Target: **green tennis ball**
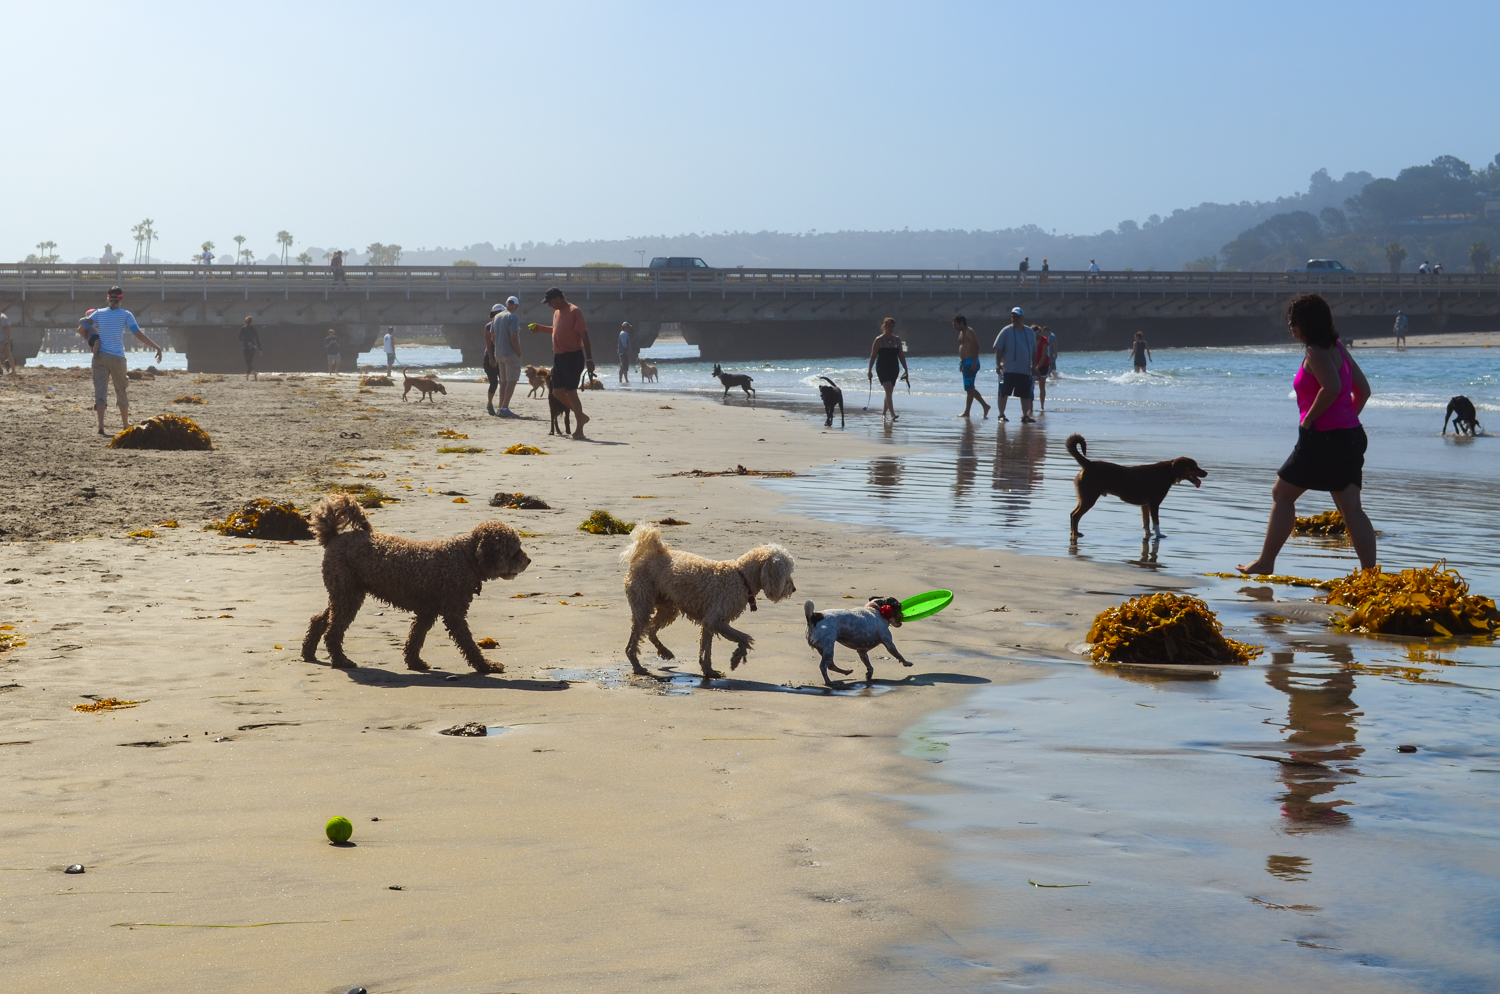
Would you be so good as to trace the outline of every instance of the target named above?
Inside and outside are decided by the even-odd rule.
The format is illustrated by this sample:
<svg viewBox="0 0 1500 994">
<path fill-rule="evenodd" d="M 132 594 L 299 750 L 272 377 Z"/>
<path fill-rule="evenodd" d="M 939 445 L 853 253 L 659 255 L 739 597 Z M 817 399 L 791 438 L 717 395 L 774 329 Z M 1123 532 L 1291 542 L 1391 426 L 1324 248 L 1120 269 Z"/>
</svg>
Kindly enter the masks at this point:
<svg viewBox="0 0 1500 994">
<path fill-rule="evenodd" d="M 325 833 L 332 843 L 346 843 L 352 835 L 353 827 L 348 818 L 341 816 L 332 817 L 326 824 Z"/>
</svg>

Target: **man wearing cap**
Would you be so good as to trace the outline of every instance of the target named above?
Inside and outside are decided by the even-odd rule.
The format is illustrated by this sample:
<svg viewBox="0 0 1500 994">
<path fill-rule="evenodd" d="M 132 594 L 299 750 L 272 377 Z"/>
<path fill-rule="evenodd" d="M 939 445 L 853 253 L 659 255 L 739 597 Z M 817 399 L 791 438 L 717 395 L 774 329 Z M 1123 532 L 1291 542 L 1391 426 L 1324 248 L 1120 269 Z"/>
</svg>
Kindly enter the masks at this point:
<svg viewBox="0 0 1500 994">
<path fill-rule="evenodd" d="M 617 348 L 619 356 L 619 382 L 628 385 L 629 381 L 628 375 L 632 349 L 631 332 L 632 327 L 629 322 L 623 322 L 619 334 Z"/>
<path fill-rule="evenodd" d="M 577 388 L 585 366 L 592 377 L 595 367 L 590 339 L 584 318 L 580 309 L 567 301 L 561 289 L 553 286 L 544 293 L 544 301 L 555 311 L 551 328 L 535 324 L 529 326 L 534 333 L 551 332 L 554 357 L 551 377 L 552 391 L 562 403 L 573 410 L 577 417 L 577 427 L 572 437 L 580 440 L 584 439 L 583 428 L 590 419 L 583 411 Z"/>
<path fill-rule="evenodd" d="M 78 332 L 90 342 L 93 354 L 92 367 L 98 434 L 104 435 L 104 413 L 107 406 L 107 390 L 109 383 L 113 380 L 122 427 L 129 428 L 128 378 L 124 347 L 124 332 L 128 328 L 140 342 L 155 350 L 157 363 L 162 363 L 162 349 L 141 331 L 132 313 L 120 307 L 123 291 L 116 285 L 107 292 L 107 308 L 95 310 L 79 322 Z"/>
<path fill-rule="evenodd" d="M 517 312 L 520 305 L 519 299 L 511 295 L 504 304 L 497 304 L 492 307 L 492 322 L 486 329 L 486 371 L 490 378 L 490 400 L 489 413 L 501 417 L 518 418 L 508 407 L 521 374 L 521 358 L 519 336 L 520 324 Z M 501 405 L 497 411 L 493 406 L 493 399 L 498 385 Z"/>
<path fill-rule="evenodd" d="M 1019 307 L 1012 307 L 1012 324 L 1001 331 L 994 343 L 996 358 L 996 371 L 1002 375 L 998 403 L 999 421 L 1006 422 L 1005 411 L 1008 397 L 1014 395 L 1019 399 L 1023 411 L 1022 423 L 1035 423 L 1032 417 L 1033 377 L 1035 370 L 1036 341 L 1033 332 L 1023 323 L 1024 311 Z"/>
</svg>

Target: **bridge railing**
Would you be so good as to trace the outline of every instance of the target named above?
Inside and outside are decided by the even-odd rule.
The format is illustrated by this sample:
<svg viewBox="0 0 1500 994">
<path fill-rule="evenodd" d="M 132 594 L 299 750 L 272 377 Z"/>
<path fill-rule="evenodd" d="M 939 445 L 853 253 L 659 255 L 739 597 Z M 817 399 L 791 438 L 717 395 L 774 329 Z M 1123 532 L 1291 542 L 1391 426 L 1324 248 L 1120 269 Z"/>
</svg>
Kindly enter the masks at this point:
<svg viewBox="0 0 1500 994">
<path fill-rule="evenodd" d="M 478 294 L 486 298 L 558 285 L 572 292 L 618 291 L 668 293 L 789 291 L 859 293 L 922 292 L 1023 292 L 1036 295 L 1182 293 L 1224 294 L 1316 290 L 1341 293 L 1400 294 L 1410 292 L 1500 293 L 1500 274 L 1351 273 L 1346 275 L 1253 272 L 1061 271 L 1020 273 L 1016 271 L 759 267 L 724 269 L 655 269 L 632 267 L 347 266 L 338 271 L 326 266 L 78 265 L 0 264 L 0 294 L 65 293 L 88 300 L 102 299 L 104 289 L 117 283 L 126 291 L 127 300 L 187 292 L 209 294 L 265 292 L 382 295 Z"/>
</svg>

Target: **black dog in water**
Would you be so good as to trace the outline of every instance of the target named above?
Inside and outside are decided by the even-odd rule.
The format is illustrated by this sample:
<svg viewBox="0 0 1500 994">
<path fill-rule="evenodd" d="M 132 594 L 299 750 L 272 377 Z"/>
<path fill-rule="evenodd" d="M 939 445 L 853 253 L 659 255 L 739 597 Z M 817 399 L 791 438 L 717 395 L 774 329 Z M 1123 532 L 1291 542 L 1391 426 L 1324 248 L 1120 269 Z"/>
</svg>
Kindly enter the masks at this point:
<svg viewBox="0 0 1500 994">
<path fill-rule="evenodd" d="M 720 365 L 716 362 L 712 375 L 718 378 L 725 388 L 723 399 L 727 399 L 728 393 L 730 389 L 737 386 L 743 389 L 747 397 L 753 399 L 754 391 L 752 384 L 753 378 L 744 374 L 733 374 L 723 372 Z"/>
<path fill-rule="evenodd" d="M 1446 434 L 1449 418 L 1453 420 L 1456 433 L 1474 435 L 1479 427 L 1476 409 L 1471 400 L 1464 396 L 1460 395 L 1452 398 L 1448 403 L 1442 433 Z"/>
<path fill-rule="evenodd" d="M 825 380 L 827 384 L 819 384 L 819 390 L 826 414 L 825 427 L 831 427 L 834 408 L 838 407 L 841 423 L 841 428 L 845 426 L 843 393 L 835 382 L 828 377 L 820 375 L 819 379 Z"/>
</svg>

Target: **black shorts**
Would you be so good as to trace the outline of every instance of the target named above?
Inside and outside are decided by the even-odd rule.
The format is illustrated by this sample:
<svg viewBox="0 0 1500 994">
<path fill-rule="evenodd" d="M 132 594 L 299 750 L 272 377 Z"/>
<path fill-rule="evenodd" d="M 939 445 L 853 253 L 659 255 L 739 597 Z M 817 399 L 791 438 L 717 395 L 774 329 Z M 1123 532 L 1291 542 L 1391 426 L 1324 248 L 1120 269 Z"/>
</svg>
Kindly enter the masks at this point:
<svg viewBox="0 0 1500 994">
<path fill-rule="evenodd" d="M 999 393 L 1000 397 L 1014 396 L 1021 399 L 1031 400 L 1033 396 L 1033 378 L 1027 374 L 1005 372 L 1003 376 Z"/>
<path fill-rule="evenodd" d="M 1298 441 L 1292 453 L 1278 471 L 1278 477 L 1292 485 L 1314 491 L 1339 492 L 1351 485 L 1362 486 L 1362 468 L 1368 441 L 1363 427 L 1319 431 L 1299 427 Z"/>
<path fill-rule="evenodd" d="M 486 354 L 483 358 L 482 365 L 488 380 L 488 387 L 490 391 L 494 391 L 498 387 L 499 377 L 499 365 L 494 356 Z"/>
<path fill-rule="evenodd" d="M 1051 368 L 1050 364 L 1044 364 L 1039 366 L 1036 374 L 1038 378 L 1045 378 L 1050 375 Z"/>
<path fill-rule="evenodd" d="M 553 389 L 570 390 L 577 390 L 585 368 L 585 357 L 583 349 L 554 355 L 551 379 Z"/>
</svg>

